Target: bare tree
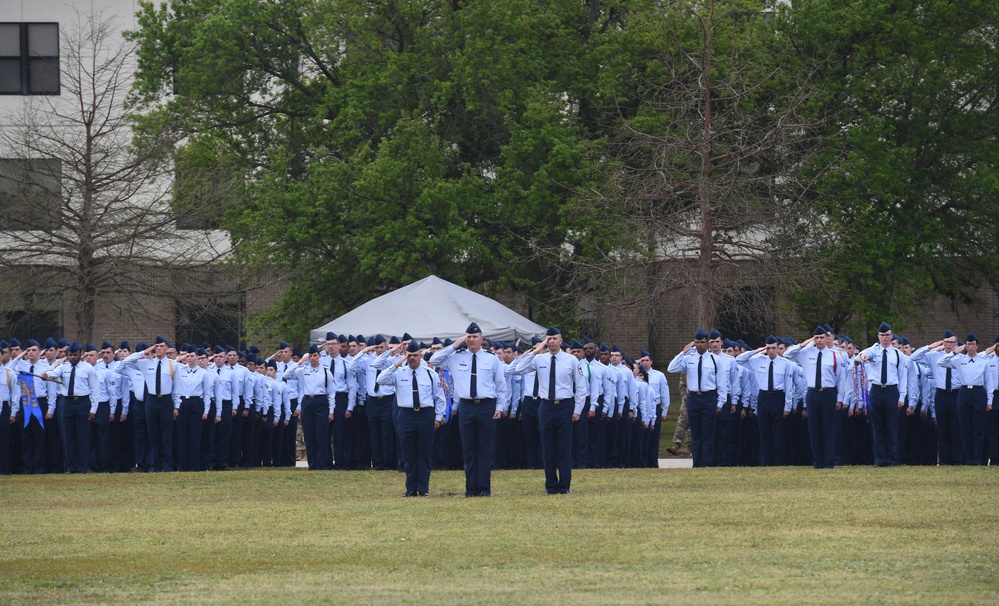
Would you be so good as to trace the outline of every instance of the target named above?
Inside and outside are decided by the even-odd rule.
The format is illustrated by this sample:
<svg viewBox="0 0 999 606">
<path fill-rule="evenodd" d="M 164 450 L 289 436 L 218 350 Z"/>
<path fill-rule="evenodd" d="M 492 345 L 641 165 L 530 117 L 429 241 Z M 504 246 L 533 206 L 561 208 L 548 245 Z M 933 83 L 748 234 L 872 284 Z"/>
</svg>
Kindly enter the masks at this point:
<svg viewBox="0 0 999 606">
<path fill-rule="evenodd" d="M 73 301 L 77 339 L 91 341 L 98 304 L 122 307 L 130 314 L 154 313 L 134 302 L 137 296 L 171 297 L 193 292 L 222 296 L 239 288 L 236 280 L 220 279 L 221 262 L 230 251 L 226 233 L 211 229 L 208 212 L 213 213 L 239 189 L 225 174 L 199 176 L 198 186 L 187 187 L 188 199 L 178 198 L 174 177 L 176 137 L 169 128 L 146 128 L 137 136 L 127 102 L 134 67 L 135 45 L 124 39 L 114 21 L 93 13 L 80 15 L 61 30 L 61 95 L 25 97 L 13 114 L 5 117 L 0 142 L 5 159 L 0 177 L 0 194 L 6 211 L 0 219 L 0 261 L 8 291 L 61 293 Z"/>
<path fill-rule="evenodd" d="M 750 313 L 774 315 L 773 299 L 739 296 L 739 290 L 748 286 L 765 288 L 777 298 L 782 290 L 799 288 L 808 272 L 804 248 L 818 236 L 805 195 L 812 184 L 799 175 L 818 148 L 821 119 L 809 113 L 813 69 L 802 64 L 790 44 L 777 35 L 772 13 L 749 12 L 738 2 L 677 2 L 650 18 L 659 29 L 656 68 L 628 75 L 637 80 L 638 100 L 622 101 L 607 149 L 602 188 L 581 194 L 580 213 L 600 213 L 607 242 L 616 242 L 594 257 L 574 259 L 576 290 L 612 297 L 620 305 L 646 305 L 650 318 L 665 306 L 692 310 L 692 320 L 706 327 L 717 323 L 720 305 L 768 305 L 769 309 L 743 309 Z M 564 249 L 553 253 L 565 257 Z"/>
</svg>

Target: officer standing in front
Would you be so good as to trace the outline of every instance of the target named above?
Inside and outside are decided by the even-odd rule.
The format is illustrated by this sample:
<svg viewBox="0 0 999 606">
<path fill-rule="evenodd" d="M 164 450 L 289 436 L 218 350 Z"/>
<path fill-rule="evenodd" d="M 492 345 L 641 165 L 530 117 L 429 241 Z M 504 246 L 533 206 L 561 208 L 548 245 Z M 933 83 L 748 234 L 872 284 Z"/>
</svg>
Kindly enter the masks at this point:
<svg viewBox="0 0 999 606">
<path fill-rule="evenodd" d="M 454 381 L 460 408 L 459 422 L 466 479 L 466 497 L 477 496 L 487 497 L 491 495 L 491 470 L 495 439 L 496 423 L 508 409 L 506 384 L 501 363 L 496 357 L 482 349 L 482 330 L 473 321 L 466 330 L 466 334 L 433 355 L 428 363 L 448 370 Z M 459 352 L 455 349 L 466 343 L 467 349 Z"/>
<path fill-rule="evenodd" d="M 538 377 L 540 398 L 539 417 L 541 437 L 541 447 L 545 479 L 546 494 L 569 494 L 571 481 L 573 423 L 578 423 L 588 395 L 587 383 L 578 359 L 574 356 L 561 351 L 562 338 L 559 329 L 553 326 L 547 330 L 545 341 L 523 356 L 516 362 L 515 373 L 526 373 L 533 369 Z"/>
<path fill-rule="evenodd" d="M 445 403 L 443 393 L 436 373 L 428 367 L 422 364 L 423 350 L 416 341 L 411 341 L 406 348 L 406 357 L 400 357 L 378 375 L 377 382 L 383 386 L 392 386 L 395 395 L 393 400 L 399 410 L 396 421 L 406 477 L 404 497 L 429 496 L 429 479 L 431 471 L 434 432 L 444 420 Z M 405 361 L 406 369 L 400 369 Z"/>
</svg>

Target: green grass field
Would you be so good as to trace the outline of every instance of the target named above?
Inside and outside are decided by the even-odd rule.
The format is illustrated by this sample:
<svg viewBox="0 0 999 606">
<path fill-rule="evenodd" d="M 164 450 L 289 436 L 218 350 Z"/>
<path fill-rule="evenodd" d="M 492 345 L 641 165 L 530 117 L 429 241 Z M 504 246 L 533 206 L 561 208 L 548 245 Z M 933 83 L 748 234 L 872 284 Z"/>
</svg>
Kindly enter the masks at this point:
<svg viewBox="0 0 999 606">
<path fill-rule="evenodd" d="M 413 603 L 591 604 L 704 603 L 999 603 L 999 472 L 994 468 L 843 468 L 820 472 L 806 467 L 773 469 L 589 470 L 574 474 L 572 496 L 544 496 L 542 471 L 495 472 L 492 499 L 464 499 L 460 472 L 433 472 L 430 499 L 402 499 L 402 475 L 394 472 L 310 472 L 303 470 L 261 470 L 203 474 L 138 474 L 0 477 L 0 603 Z"/>
</svg>

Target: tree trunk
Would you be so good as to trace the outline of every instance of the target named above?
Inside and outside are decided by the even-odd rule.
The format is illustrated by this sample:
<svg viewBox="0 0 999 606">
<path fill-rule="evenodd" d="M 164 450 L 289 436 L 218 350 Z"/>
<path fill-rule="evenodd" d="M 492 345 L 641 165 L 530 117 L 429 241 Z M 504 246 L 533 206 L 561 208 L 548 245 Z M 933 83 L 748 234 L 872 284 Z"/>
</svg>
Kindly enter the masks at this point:
<svg viewBox="0 0 999 606">
<path fill-rule="evenodd" d="M 695 306 L 697 323 L 707 328 L 714 324 L 716 312 L 716 306 L 713 296 L 713 271 L 712 264 L 713 242 L 713 227 L 711 211 L 711 191 L 710 187 L 712 148 L 711 117 L 711 82 L 712 30 L 715 5 L 712 0 L 704 29 L 704 47 L 702 65 L 702 79 L 704 83 L 703 108 L 704 121 L 700 155 L 700 170 L 697 185 L 697 195 L 700 219 L 699 250 L 696 279 L 694 280 L 696 301 Z"/>
</svg>

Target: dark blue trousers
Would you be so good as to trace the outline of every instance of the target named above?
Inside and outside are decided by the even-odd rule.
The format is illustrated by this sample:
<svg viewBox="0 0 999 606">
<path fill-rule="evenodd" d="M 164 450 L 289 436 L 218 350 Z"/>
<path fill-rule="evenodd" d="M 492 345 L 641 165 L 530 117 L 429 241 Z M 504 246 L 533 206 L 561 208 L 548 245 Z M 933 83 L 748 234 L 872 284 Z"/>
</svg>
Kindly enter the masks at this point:
<svg viewBox="0 0 999 606">
<path fill-rule="evenodd" d="M 318 397 L 304 397 L 301 404 L 301 418 L 309 470 L 331 470 L 333 466 L 329 435 L 329 403 L 327 397 L 323 395 Z"/>
<path fill-rule="evenodd" d="M 173 402 L 170 395 L 157 396 L 150 394 L 146 396 L 146 421 L 148 432 L 151 460 L 151 471 L 171 471 L 173 463 Z"/>
<path fill-rule="evenodd" d="M 397 463 L 395 450 L 396 442 L 395 429 L 393 419 L 393 408 L 395 404 L 395 394 L 381 396 L 367 398 L 368 426 L 370 436 L 373 465 L 376 470 L 390 470 L 395 469 Z"/>
<path fill-rule="evenodd" d="M 658 468 L 658 458 L 661 440 L 662 406 L 658 404 L 655 411 L 655 418 L 653 422 L 653 429 L 647 435 L 647 445 L 645 453 L 645 461 L 643 466 L 649 468 Z"/>
<path fill-rule="evenodd" d="M 588 462 L 589 466 L 595 468 L 601 468 L 605 466 L 605 454 L 606 450 L 605 433 L 605 422 L 602 418 L 603 407 L 601 403 L 594 408 L 596 414 L 591 418 L 586 419 L 589 433 L 588 438 L 588 445 L 589 449 Z"/>
<path fill-rule="evenodd" d="M 466 496 L 491 496 L 491 471 L 495 440 L 496 422 L 493 418 L 496 408 L 496 400 L 492 398 L 482 398 L 474 400 L 461 399 L 459 406 L 459 425 L 463 454 L 466 483 Z"/>
<path fill-rule="evenodd" d="M 590 402 L 588 397 L 580 417 L 580 421 L 572 425 L 573 459 L 572 463 L 574 468 L 581 469 L 585 469 L 590 466 L 589 459 L 589 429 L 587 421 L 588 412 L 590 409 Z"/>
<path fill-rule="evenodd" d="M 540 401 L 532 397 L 525 397 L 520 409 L 521 413 L 527 463 L 527 468 L 532 469 L 541 469 L 541 457 L 540 434 L 538 418 L 539 404 Z"/>
<path fill-rule="evenodd" d="M 67 457 L 65 453 L 65 440 L 63 434 L 63 418 L 62 403 L 63 397 L 59 396 L 56 401 L 56 405 L 52 419 L 45 419 L 44 444 L 46 467 L 46 473 L 65 473 L 69 471 L 67 467 Z M 44 404 L 41 410 L 46 411 Z"/>
<path fill-rule="evenodd" d="M 939 460 L 941 465 L 959 465 L 964 463 L 963 445 L 961 436 L 957 402 L 959 389 L 946 390 L 937 388 L 934 403 L 936 415 L 938 439 Z"/>
<path fill-rule="evenodd" d="M 233 402 L 233 408 L 237 413 L 232 418 L 229 435 L 229 445 L 230 449 L 228 462 L 231 467 L 238 467 L 242 461 L 243 451 L 243 434 L 244 426 L 248 421 L 248 413 L 245 417 L 246 407 L 242 398 Z"/>
<path fill-rule="evenodd" d="M 9 475 L 11 472 L 11 445 L 10 440 L 12 423 L 10 423 L 11 411 L 11 405 L 9 401 L 3 401 L 0 405 L 0 475 Z"/>
<path fill-rule="evenodd" d="M 546 492 L 550 494 L 568 494 L 570 490 L 572 467 L 573 412 L 574 399 L 568 399 L 555 402 L 541 399 L 539 411 L 539 423 Z"/>
<path fill-rule="evenodd" d="M 833 388 L 825 388 L 821 390 L 809 388 L 806 395 L 808 434 L 812 452 L 813 466 L 817 469 L 834 467 L 835 459 L 835 447 L 836 407 L 837 390 Z"/>
<path fill-rule="evenodd" d="M 691 434 L 691 449 L 694 467 L 713 467 L 716 462 L 716 446 L 717 414 L 718 395 L 716 390 L 700 392 L 689 391 L 687 397 L 688 418 Z"/>
<path fill-rule="evenodd" d="M 179 463 L 178 467 L 180 471 L 201 471 L 201 447 L 202 417 L 204 413 L 204 400 L 200 397 L 181 398 L 181 403 L 177 419 L 177 432 L 178 442 L 176 446 L 179 456 Z"/>
<path fill-rule="evenodd" d="M 46 431 L 36 417 L 30 416 L 28 426 L 21 429 L 22 460 L 23 474 L 41 474 L 46 473 Z M 43 417 L 47 409 L 47 400 L 40 398 L 39 404 Z M 18 422 L 23 425 L 23 419 L 26 412 L 23 407 L 19 413 Z M 46 428 L 50 425 L 56 425 L 54 419 L 45 421 Z"/>
<path fill-rule="evenodd" d="M 429 493 L 429 482 L 433 449 L 434 427 L 434 408 L 425 406 L 416 412 L 411 408 L 400 407 L 396 416 L 405 474 L 405 488 L 407 493 Z"/>
<path fill-rule="evenodd" d="M 987 396 L 984 386 L 965 386 L 960 389 L 957 406 L 962 447 L 964 456 L 963 463 L 967 465 L 981 465 L 984 460 L 985 427 L 987 400 Z"/>
<path fill-rule="evenodd" d="M 784 433 L 783 429 L 785 424 L 783 415 L 786 395 L 784 391 L 771 391 L 759 390 L 757 404 L 757 411 L 760 441 L 760 466 L 779 466 L 784 464 L 785 456 Z"/>
<path fill-rule="evenodd" d="M 604 466 L 608 468 L 620 467 L 621 463 L 618 448 L 618 440 L 617 436 L 621 419 L 616 410 L 616 403 L 613 398 L 607 408 L 607 417 L 604 428 Z"/>
<path fill-rule="evenodd" d="M 243 462 L 243 443 L 244 441 L 243 432 L 250 420 L 250 416 L 246 406 L 246 401 L 243 397 L 232 403 L 232 407 L 236 411 L 236 415 L 232 419 L 232 426 L 229 432 L 229 467 L 239 467 L 239 464 Z"/>
<path fill-rule="evenodd" d="M 255 404 L 249 411 L 248 417 L 244 417 L 242 429 L 242 458 L 240 462 L 240 467 L 260 467 L 260 458 L 259 451 L 262 425 L 261 424 L 261 415 L 258 411 Z"/>
<path fill-rule="evenodd" d="M 199 469 L 203 471 L 214 469 L 216 464 L 215 437 L 215 419 L 219 415 L 213 399 L 210 405 L 207 419 L 202 422 L 200 442 L 200 462 Z"/>
<path fill-rule="evenodd" d="M 132 421 L 134 438 L 136 466 L 139 472 L 148 472 L 152 470 L 152 458 L 150 444 L 146 405 L 144 400 L 135 399 L 133 392 L 129 410 L 129 417 Z"/>
<path fill-rule="evenodd" d="M 873 434 L 874 460 L 876 466 L 889 466 L 896 465 L 898 461 L 897 450 L 897 427 L 899 392 L 898 387 L 893 385 L 885 387 L 872 385 L 870 391 L 870 420 Z"/>
<path fill-rule="evenodd" d="M 993 393 L 993 401 L 992 410 L 986 413 L 986 430 L 988 449 L 988 455 L 991 466 L 999 465 L 999 389 Z"/>
<path fill-rule="evenodd" d="M 111 410 L 109 401 L 99 403 L 94 418 L 90 423 L 90 443 L 88 457 L 90 467 L 93 471 L 101 473 L 109 473 L 117 470 L 113 468 L 111 452 L 110 418 Z"/>
<path fill-rule="evenodd" d="M 135 466 L 134 439 L 131 416 L 127 416 L 124 422 L 121 418 L 123 411 L 123 400 L 116 400 L 109 405 L 113 419 L 110 424 L 109 431 L 111 446 L 111 464 L 115 471 L 131 471 Z"/>
<path fill-rule="evenodd" d="M 716 463 L 720 466 L 737 466 L 739 406 L 731 402 L 723 406 L 717 417 L 716 440 Z"/>
<path fill-rule="evenodd" d="M 631 406 L 627 399 L 621 417 L 618 419 L 616 427 L 616 441 L 617 467 L 624 468 L 629 467 L 630 461 L 632 431 L 634 425 L 633 420 L 630 416 Z"/>
<path fill-rule="evenodd" d="M 221 409 L 219 412 L 220 420 L 214 427 L 215 437 L 215 468 L 223 470 L 229 469 L 231 452 L 231 433 L 234 420 L 232 414 L 232 401 L 223 399 Z"/>
<path fill-rule="evenodd" d="M 273 466 L 273 443 L 274 433 L 276 429 L 273 424 L 275 416 L 274 407 L 266 413 L 258 415 L 259 422 L 258 443 L 256 466 L 270 467 Z"/>
<path fill-rule="evenodd" d="M 287 425 L 284 426 L 283 431 L 282 452 L 280 462 L 281 466 L 293 467 L 296 465 L 298 420 L 294 415 L 299 406 L 299 402 L 296 397 L 291 400 L 291 411 L 292 415 Z"/>
<path fill-rule="evenodd" d="M 353 469 L 355 465 L 354 445 L 351 433 L 353 426 L 346 417 L 348 406 L 348 393 L 338 392 L 335 397 L 335 406 L 333 423 L 330 428 L 330 438 L 332 442 L 332 449 L 335 469 Z"/>
<path fill-rule="evenodd" d="M 89 461 L 90 421 L 88 419 L 91 405 L 89 396 L 75 396 L 71 398 L 63 395 L 60 404 L 60 409 L 62 413 L 62 423 L 63 449 L 66 461 L 65 465 L 67 473 L 86 473 Z"/>
</svg>

